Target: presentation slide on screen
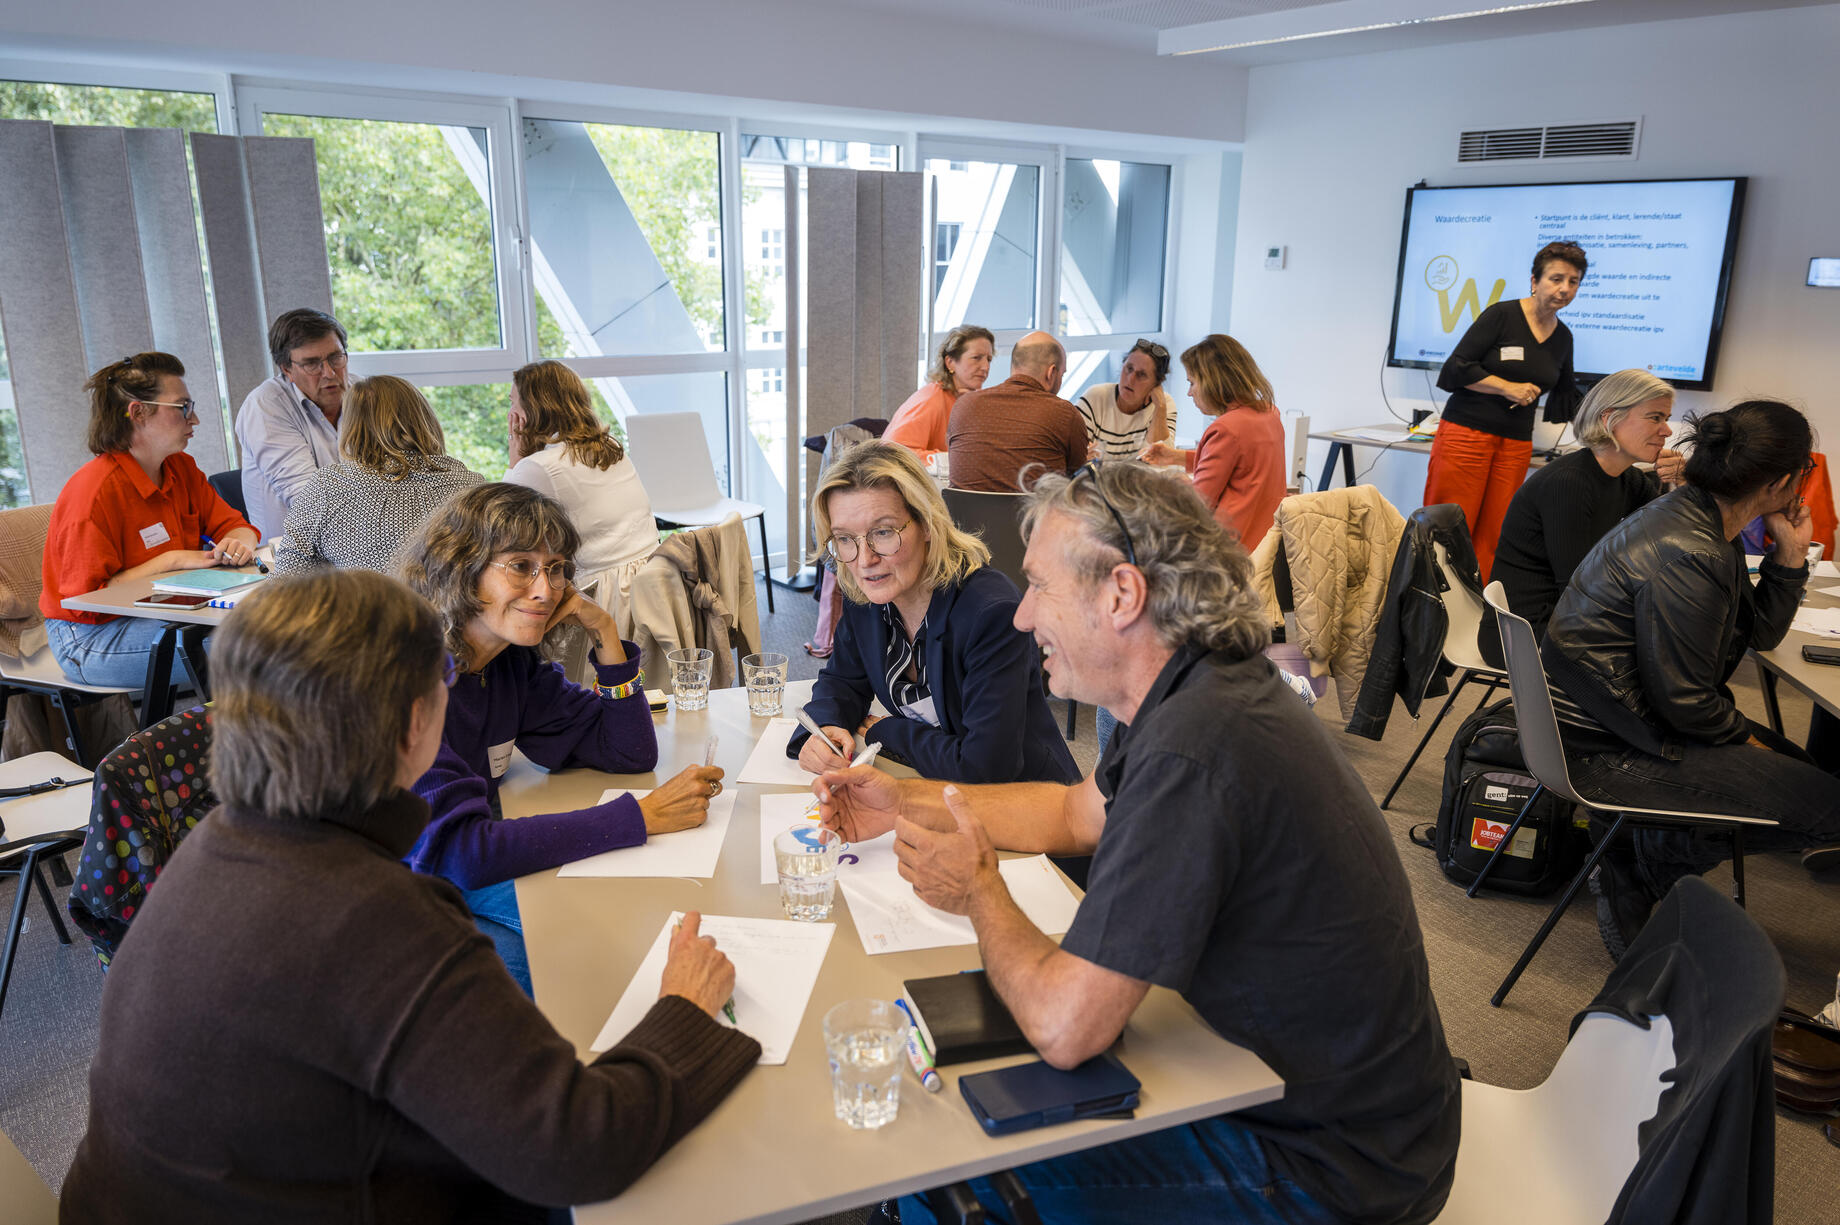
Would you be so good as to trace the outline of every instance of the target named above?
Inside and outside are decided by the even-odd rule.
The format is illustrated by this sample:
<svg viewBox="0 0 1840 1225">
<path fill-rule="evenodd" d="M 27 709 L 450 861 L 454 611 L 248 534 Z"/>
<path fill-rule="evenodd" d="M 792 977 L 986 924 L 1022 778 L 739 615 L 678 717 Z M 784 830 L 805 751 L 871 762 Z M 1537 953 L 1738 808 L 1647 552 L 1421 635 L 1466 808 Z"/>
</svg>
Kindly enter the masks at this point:
<svg viewBox="0 0 1840 1225">
<path fill-rule="evenodd" d="M 1637 182 L 1416 190 L 1411 196 L 1393 359 L 1441 364 L 1482 309 L 1496 301 L 1527 296 L 1533 254 L 1551 241 L 1573 241 L 1584 249 L 1591 264 L 1576 300 L 1559 315 L 1574 334 L 1576 371 L 1601 375 L 1625 368 L 1645 368 L 1668 380 L 1703 380 L 1734 189 L 1732 180 Z"/>
</svg>

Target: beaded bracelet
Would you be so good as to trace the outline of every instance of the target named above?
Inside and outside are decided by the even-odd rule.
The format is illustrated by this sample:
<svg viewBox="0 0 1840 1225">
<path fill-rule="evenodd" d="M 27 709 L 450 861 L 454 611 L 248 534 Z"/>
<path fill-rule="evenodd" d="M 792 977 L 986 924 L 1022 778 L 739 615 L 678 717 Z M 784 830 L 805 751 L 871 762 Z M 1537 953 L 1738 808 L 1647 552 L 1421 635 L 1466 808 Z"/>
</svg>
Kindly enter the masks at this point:
<svg viewBox="0 0 1840 1225">
<path fill-rule="evenodd" d="M 636 677 L 620 685 L 607 685 L 597 683 L 596 688 L 601 695 L 613 701 L 630 697 L 642 691 L 642 678 Z"/>
</svg>

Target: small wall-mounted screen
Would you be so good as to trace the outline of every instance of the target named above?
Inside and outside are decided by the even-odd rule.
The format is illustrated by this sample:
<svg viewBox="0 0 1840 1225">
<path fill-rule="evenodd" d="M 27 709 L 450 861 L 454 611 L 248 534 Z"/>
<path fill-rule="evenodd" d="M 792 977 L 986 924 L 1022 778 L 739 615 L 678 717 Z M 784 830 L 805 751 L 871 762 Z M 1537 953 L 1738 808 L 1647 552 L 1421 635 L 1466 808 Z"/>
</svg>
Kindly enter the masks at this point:
<svg viewBox="0 0 1840 1225">
<path fill-rule="evenodd" d="M 1840 257 L 1815 257 L 1810 260 L 1807 281 L 1807 286 L 1825 288 L 1840 288 Z"/>
</svg>

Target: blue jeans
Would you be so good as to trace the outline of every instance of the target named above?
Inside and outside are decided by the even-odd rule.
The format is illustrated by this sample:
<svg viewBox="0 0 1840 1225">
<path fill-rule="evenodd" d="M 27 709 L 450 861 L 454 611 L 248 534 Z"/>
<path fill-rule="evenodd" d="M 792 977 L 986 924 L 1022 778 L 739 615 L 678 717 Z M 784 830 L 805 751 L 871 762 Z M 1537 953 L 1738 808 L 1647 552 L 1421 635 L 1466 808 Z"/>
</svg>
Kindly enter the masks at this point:
<svg viewBox="0 0 1840 1225">
<path fill-rule="evenodd" d="M 155 619 L 122 616 L 99 625 L 49 618 L 45 621 L 49 645 L 62 670 L 71 679 L 87 685 L 139 689 L 146 683 L 149 655 L 169 624 Z M 174 681 L 191 679 L 175 648 Z"/>
<path fill-rule="evenodd" d="M 1097 751 L 1102 755 L 1119 721 L 1105 707 L 1095 707 L 1095 724 Z"/>
<path fill-rule="evenodd" d="M 474 890 L 462 890 L 464 898 L 479 930 L 491 939 L 511 975 L 527 996 L 534 996 L 514 882 L 506 881 Z"/>
<path fill-rule="evenodd" d="M 1330 1225 L 1339 1219 L 1297 1185 L 1273 1173 L 1259 1139 L 1224 1115 L 1019 1167 L 1013 1171 L 1029 1193 L 1044 1221 L 1059 1225 L 1090 1222 L 1112 1225 L 1180 1225 L 1185 1222 L 1241 1222 L 1256 1225 Z M 902 1225 L 933 1225 L 936 1218 L 915 1196 L 899 1201 Z M 969 1184 L 996 1220 L 1006 1221 L 1001 1200 L 985 1178 Z"/>
<path fill-rule="evenodd" d="M 1580 754 L 1569 759 L 1570 779 L 1580 795 L 1596 801 L 1650 808 L 1771 818 L 1781 823 L 1778 829 L 1747 828 L 1743 834 L 1746 853 L 1775 850 L 1794 850 L 1840 842 L 1840 779 L 1811 763 L 1805 752 L 1763 726 L 1752 722 L 1751 731 L 1768 749 L 1748 744 L 1683 745 L 1678 762 L 1631 749 Z M 1685 874 L 1701 874 L 1730 857 L 1731 838 L 1727 830 L 1635 830 L 1637 861 L 1645 884 L 1657 899 Z"/>
</svg>

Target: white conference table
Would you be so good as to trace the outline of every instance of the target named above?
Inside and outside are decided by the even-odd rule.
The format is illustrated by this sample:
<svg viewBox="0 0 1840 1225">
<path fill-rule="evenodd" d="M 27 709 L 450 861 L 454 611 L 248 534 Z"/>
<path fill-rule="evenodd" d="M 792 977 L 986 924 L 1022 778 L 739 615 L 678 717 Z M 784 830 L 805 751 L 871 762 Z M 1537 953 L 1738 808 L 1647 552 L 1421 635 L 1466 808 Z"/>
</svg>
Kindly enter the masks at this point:
<svg viewBox="0 0 1840 1225">
<path fill-rule="evenodd" d="M 1409 434 L 1405 427 L 1396 421 L 1307 434 L 1308 439 L 1326 441 L 1330 445 L 1316 488 L 1320 491 L 1330 489 L 1339 458 L 1345 486 L 1354 487 L 1357 478 L 1353 454 L 1355 448 L 1366 448 L 1429 455 L 1432 448 L 1433 435 L 1418 436 Z M 1556 456 L 1543 451 L 1535 451 L 1530 460 L 1530 467 L 1540 467 Z M 1574 448 L 1569 444 L 1558 453 Z"/>
<path fill-rule="evenodd" d="M 852 1131 L 833 1116 L 822 1017 L 831 1006 L 849 998 L 899 996 L 903 980 L 975 968 L 981 963 L 975 945 L 869 957 L 864 951 L 839 890 L 832 941 L 786 1064 L 756 1067 L 715 1111 L 618 1199 L 575 1209 L 579 1223 L 672 1222 L 676 1225 L 769 1225 L 801 1221 L 1277 1099 L 1283 1083 L 1262 1060 L 1216 1035 L 1176 993 L 1154 987 L 1125 1029 L 1115 1052 L 1144 1085 L 1135 1119 L 1082 1121 L 999 1138 L 987 1137 L 973 1120 L 956 1086 L 959 1075 L 1027 1061 L 1016 1057 L 943 1067 L 944 1090 L 930 1095 L 904 1070 L 899 1115 L 881 1131 Z M 521 878 L 516 885 L 537 1004 L 583 1058 L 672 910 L 764 918 L 782 918 L 776 886 L 760 884 L 758 795 L 792 790 L 733 782 L 767 722 L 747 714 L 745 689 L 713 690 L 707 711 L 657 714 L 660 765 L 655 775 L 616 777 L 582 769 L 549 774 L 515 755 L 499 793 L 506 818 L 593 804 L 608 786 L 652 787 L 689 764 L 700 764 L 706 736 L 719 735 L 718 761 L 740 792 L 714 880 L 561 878 L 552 871 Z M 807 682 L 788 686 L 788 707 L 810 692 Z"/>
</svg>

